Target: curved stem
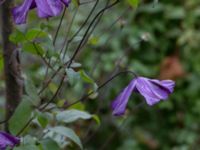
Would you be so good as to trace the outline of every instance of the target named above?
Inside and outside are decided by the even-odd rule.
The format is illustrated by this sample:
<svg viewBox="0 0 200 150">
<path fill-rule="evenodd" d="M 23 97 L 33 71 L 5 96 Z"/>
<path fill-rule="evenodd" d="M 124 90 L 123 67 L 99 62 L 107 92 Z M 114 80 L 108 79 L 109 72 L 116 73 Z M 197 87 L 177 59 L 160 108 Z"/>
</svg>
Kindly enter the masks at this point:
<svg viewBox="0 0 200 150">
<path fill-rule="evenodd" d="M 130 73 L 131 74 L 136 77 L 137 77 L 137 74 L 132 71 L 128 70 L 124 71 L 119 72 L 106 81 L 98 87 L 96 91 L 92 91 L 88 94 L 84 96 L 78 100 L 66 106 L 65 108 L 69 108 L 69 107 L 78 103 L 81 102 L 85 101 L 88 97 L 101 89 L 114 79 L 122 74 Z"/>
</svg>

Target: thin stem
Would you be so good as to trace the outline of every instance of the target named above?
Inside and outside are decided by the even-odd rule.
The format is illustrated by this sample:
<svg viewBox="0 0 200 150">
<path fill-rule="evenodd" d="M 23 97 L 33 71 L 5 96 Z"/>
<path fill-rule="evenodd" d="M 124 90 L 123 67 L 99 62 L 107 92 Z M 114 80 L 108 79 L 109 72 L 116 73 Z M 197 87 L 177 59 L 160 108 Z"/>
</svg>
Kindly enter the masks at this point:
<svg viewBox="0 0 200 150">
<path fill-rule="evenodd" d="M 65 77 L 64 74 L 59 84 L 59 86 L 52 98 L 44 105 L 40 108 L 38 109 L 41 111 L 43 111 L 50 103 L 54 101 L 54 100 L 58 94 L 60 90 L 61 89 L 64 82 Z"/>
<path fill-rule="evenodd" d="M 78 100 L 66 106 L 65 108 L 67 108 L 71 107 L 71 106 L 76 104 L 80 102 L 84 102 L 89 96 L 100 90 L 114 79 L 119 76 L 123 74 L 129 73 L 136 77 L 137 77 L 137 74 L 132 71 L 128 70 L 124 71 L 119 72 L 106 81 L 97 88 L 97 90 L 93 91 L 92 91 L 88 94 L 84 96 Z"/>
<path fill-rule="evenodd" d="M 66 6 L 63 12 L 62 16 L 58 25 L 55 36 L 53 40 L 53 45 L 55 48 L 55 45 L 59 31 L 61 27 L 63 20 L 66 10 Z M 47 78 L 49 70 L 49 66 L 48 65 L 46 69 L 45 73 L 46 71 L 45 76 L 45 80 Z M 48 63 L 49 64 L 51 64 L 51 58 L 49 58 Z M 48 54 L 48 50 L 47 53 L 45 54 Z"/>
<path fill-rule="evenodd" d="M 82 49 L 87 42 L 89 38 L 92 34 L 95 29 L 99 23 L 105 11 L 105 9 L 101 14 L 101 16 L 100 14 L 94 22 L 94 24 L 92 28 L 84 40 L 83 44 L 82 44 L 80 49 Z M 109 1 L 111 0 L 107 0 L 105 7 L 105 8 L 109 5 Z"/>
<path fill-rule="evenodd" d="M 109 5 L 98 12 L 96 16 L 94 17 L 86 31 L 84 35 L 83 36 L 82 40 L 81 41 L 77 47 L 69 62 L 68 67 L 70 67 L 72 63 L 79 51 L 87 35 L 90 30 L 90 29 L 94 23 L 97 18 L 106 10 L 114 6 L 119 2 L 121 1 L 117 0 L 115 2 L 110 5 Z"/>
<path fill-rule="evenodd" d="M 53 42 L 54 47 L 55 45 L 59 31 L 61 27 L 63 20 L 63 19 L 65 15 L 66 9 L 68 8 L 65 7 L 61 18 L 57 29 L 56 32 Z"/>
<path fill-rule="evenodd" d="M 64 60 L 66 54 L 68 49 L 69 44 L 68 37 L 71 30 L 71 28 L 75 19 L 76 15 L 78 11 L 78 10 L 79 6 L 75 11 L 74 16 L 73 14 L 72 20 L 68 29 L 64 42 L 63 46 L 60 52 L 60 55 L 63 51 L 64 50 L 63 58 L 62 59 Z M 65 51 L 64 49 L 65 46 Z"/>
<path fill-rule="evenodd" d="M 99 0 L 96 0 L 96 2 L 93 6 L 90 12 L 89 13 L 89 14 L 82 25 L 81 26 L 69 40 L 68 41 L 66 36 L 66 47 L 64 52 L 63 59 L 64 59 L 69 46 L 69 43 L 71 43 L 75 37 L 79 34 L 84 27 L 85 26 L 92 15 L 94 11 L 98 4 Z"/>
<path fill-rule="evenodd" d="M 39 95 L 46 89 L 53 79 L 59 72 L 62 68 L 62 66 L 60 66 L 53 74 L 50 78 L 42 88 L 38 93 Z"/>
<path fill-rule="evenodd" d="M 29 126 L 32 121 L 33 121 L 34 117 L 31 117 L 25 125 L 16 135 L 17 136 L 18 136 L 23 133 L 24 130 Z"/>
<path fill-rule="evenodd" d="M 70 39 L 69 42 L 71 42 L 79 33 L 87 23 L 95 9 L 99 1 L 100 0 L 96 0 L 96 2 L 90 12 L 88 16 L 84 22 L 81 26 L 76 32 Z"/>
</svg>

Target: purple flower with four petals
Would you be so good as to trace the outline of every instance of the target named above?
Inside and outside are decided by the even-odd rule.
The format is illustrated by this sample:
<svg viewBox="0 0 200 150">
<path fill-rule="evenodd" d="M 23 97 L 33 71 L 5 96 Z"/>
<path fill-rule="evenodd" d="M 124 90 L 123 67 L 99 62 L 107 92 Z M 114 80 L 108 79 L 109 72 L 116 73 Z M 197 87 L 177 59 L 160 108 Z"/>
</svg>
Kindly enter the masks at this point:
<svg viewBox="0 0 200 150">
<path fill-rule="evenodd" d="M 20 143 L 20 138 L 16 137 L 4 132 L 0 131 L 0 150 L 6 150 L 7 147 L 13 148 L 14 146 Z"/>
<path fill-rule="evenodd" d="M 175 85 L 175 82 L 171 80 L 161 80 L 150 79 L 143 77 L 136 77 L 136 78 L 132 80 L 129 84 L 119 95 L 112 103 L 113 115 L 118 116 L 123 115 L 125 111 L 126 107 L 127 104 L 130 96 L 133 91 L 141 94 L 145 99 L 147 104 L 151 106 L 157 103 L 161 100 L 165 100 L 169 97 L 167 96 L 172 93 Z"/>
<path fill-rule="evenodd" d="M 22 24 L 26 22 L 26 18 L 29 10 L 35 8 L 37 9 L 38 16 L 41 18 L 46 18 L 54 16 L 58 16 L 62 11 L 63 9 L 63 5 L 68 6 L 71 1 L 72 0 L 24 0 L 24 1 L 21 5 L 14 8 L 13 8 L 12 12 L 14 20 L 16 24 Z"/>
</svg>

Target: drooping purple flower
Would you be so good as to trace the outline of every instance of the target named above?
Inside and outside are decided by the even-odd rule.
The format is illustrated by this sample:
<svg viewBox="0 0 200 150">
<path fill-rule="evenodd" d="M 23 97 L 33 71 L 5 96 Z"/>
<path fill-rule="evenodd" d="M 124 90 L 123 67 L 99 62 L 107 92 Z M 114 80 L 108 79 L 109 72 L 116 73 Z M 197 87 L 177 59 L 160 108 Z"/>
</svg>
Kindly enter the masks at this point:
<svg viewBox="0 0 200 150">
<path fill-rule="evenodd" d="M 171 80 L 162 80 L 150 79 L 143 77 L 137 77 L 130 82 L 128 86 L 123 89 L 123 90 L 118 96 L 112 103 L 113 115 L 118 116 L 123 115 L 125 111 L 129 98 L 133 91 L 141 94 L 145 99 L 147 104 L 151 106 L 157 103 L 161 100 L 165 100 L 169 97 L 167 96 L 172 93 L 175 85 L 175 82 Z"/>
<path fill-rule="evenodd" d="M 62 11 L 63 9 L 63 5 L 68 6 L 71 1 L 72 0 L 24 0 L 24 1 L 21 5 L 16 7 L 12 9 L 12 13 L 14 20 L 16 24 L 22 24 L 26 22 L 27 15 L 30 9 L 36 8 L 37 9 L 37 13 L 40 18 L 46 18 L 54 16 L 58 16 Z"/>
<path fill-rule="evenodd" d="M 20 138 L 13 136 L 5 132 L 0 131 L 0 150 L 6 150 L 7 147 L 13 148 L 14 146 L 20 143 Z"/>
</svg>

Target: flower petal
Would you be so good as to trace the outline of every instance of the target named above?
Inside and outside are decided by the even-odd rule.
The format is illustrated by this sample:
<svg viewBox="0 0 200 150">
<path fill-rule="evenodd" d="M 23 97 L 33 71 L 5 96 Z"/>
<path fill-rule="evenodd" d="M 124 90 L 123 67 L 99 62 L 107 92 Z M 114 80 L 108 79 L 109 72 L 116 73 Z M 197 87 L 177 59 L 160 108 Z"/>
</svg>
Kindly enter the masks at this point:
<svg viewBox="0 0 200 150">
<path fill-rule="evenodd" d="M 5 150 L 7 147 L 8 146 L 12 148 L 16 145 L 20 143 L 20 139 L 17 137 L 15 137 L 9 134 L 4 132 L 0 132 L 0 148 L 1 150 Z"/>
<path fill-rule="evenodd" d="M 120 94 L 113 102 L 112 104 L 113 114 L 113 115 L 118 116 L 123 115 L 125 111 L 126 106 L 128 102 L 130 96 L 135 87 L 136 83 L 136 81 L 134 78 L 130 83 Z"/>
<path fill-rule="evenodd" d="M 172 93 L 173 89 L 175 84 L 174 81 L 168 80 L 158 81 L 160 80 L 153 80 L 146 78 L 142 77 L 138 77 L 136 87 L 140 94 L 145 97 L 145 99 L 148 105 L 153 105 L 160 101 L 161 99 L 163 100 L 167 99 L 169 94 Z"/>
<path fill-rule="evenodd" d="M 29 10 L 32 6 L 33 9 L 34 5 L 33 6 L 34 1 L 32 0 L 24 0 L 23 4 L 19 6 L 12 9 L 12 13 L 14 18 L 15 23 L 18 24 L 22 24 L 26 22 L 26 18 Z"/>
<path fill-rule="evenodd" d="M 35 0 L 37 7 L 38 16 L 41 18 L 45 18 L 59 15 L 61 12 L 63 8 L 63 4 L 58 0 Z"/>
<path fill-rule="evenodd" d="M 174 89 L 175 83 L 174 81 L 170 80 L 161 80 L 163 81 L 156 80 L 152 80 L 151 79 L 152 83 L 154 83 L 164 88 L 164 89 L 169 91 L 169 93 L 172 93 Z"/>
</svg>

